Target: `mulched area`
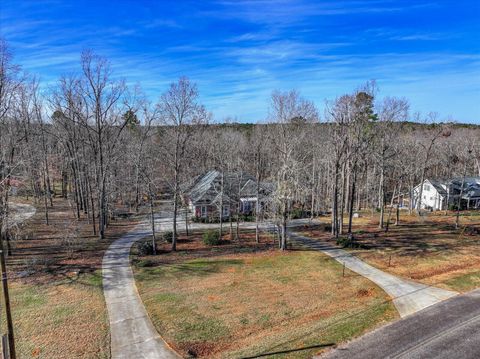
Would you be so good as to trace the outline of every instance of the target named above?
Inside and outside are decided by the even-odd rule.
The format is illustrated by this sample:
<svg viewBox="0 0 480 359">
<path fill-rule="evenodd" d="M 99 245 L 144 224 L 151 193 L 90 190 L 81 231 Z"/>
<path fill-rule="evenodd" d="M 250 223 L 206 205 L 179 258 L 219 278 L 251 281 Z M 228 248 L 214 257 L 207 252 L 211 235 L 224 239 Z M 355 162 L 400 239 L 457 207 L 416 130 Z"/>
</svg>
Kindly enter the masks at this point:
<svg viewBox="0 0 480 359">
<path fill-rule="evenodd" d="M 74 210 L 66 199 L 55 198 L 53 207 L 49 207 L 49 226 L 45 221 L 45 212 L 41 206 L 37 206 L 37 212 L 27 223 L 20 225 L 14 240 L 12 240 L 12 252 L 7 261 L 10 277 L 27 281 L 39 281 L 43 284 L 65 278 L 75 277 L 82 273 L 90 273 L 100 269 L 104 252 L 113 241 L 133 228 L 139 222 L 139 218 L 119 219 L 111 222 L 106 231 L 106 238 L 102 240 L 93 234 L 93 227 L 84 214 L 80 220 L 76 220 Z"/>
</svg>

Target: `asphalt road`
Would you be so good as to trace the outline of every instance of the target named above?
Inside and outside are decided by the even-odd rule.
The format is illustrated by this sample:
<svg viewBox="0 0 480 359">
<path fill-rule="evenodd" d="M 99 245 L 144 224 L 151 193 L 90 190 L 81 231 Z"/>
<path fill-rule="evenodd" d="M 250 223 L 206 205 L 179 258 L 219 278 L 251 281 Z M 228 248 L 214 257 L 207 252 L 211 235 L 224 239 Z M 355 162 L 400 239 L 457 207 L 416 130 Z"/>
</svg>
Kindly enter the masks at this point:
<svg viewBox="0 0 480 359">
<path fill-rule="evenodd" d="M 413 359 L 417 358 L 440 359 L 480 359 L 480 290 L 476 290 L 469 293 L 457 296 L 425 309 L 398 321 L 369 333 L 320 357 L 324 359 L 345 358 L 366 359 L 385 358 L 404 358 Z"/>
</svg>

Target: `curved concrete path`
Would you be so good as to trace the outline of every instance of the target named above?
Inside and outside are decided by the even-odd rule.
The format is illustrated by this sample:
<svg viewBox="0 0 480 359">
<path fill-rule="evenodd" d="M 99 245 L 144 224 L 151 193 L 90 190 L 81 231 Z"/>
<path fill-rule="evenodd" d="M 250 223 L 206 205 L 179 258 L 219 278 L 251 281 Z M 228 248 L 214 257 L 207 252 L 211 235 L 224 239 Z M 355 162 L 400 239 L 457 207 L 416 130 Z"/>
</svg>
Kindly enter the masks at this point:
<svg viewBox="0 0 480 359">
<path fill-rule="evenodd" d="M 10 209 L 14 210 L 13 211 L 9 217 L 7 225 L 9 226 L 13 226 L 27 220 L 32 217 L 36 212 L 36 208 L 33 206 L 28 204 L 14 203 L 9 203 Z"/>
<path fill-rule="evenodd" d="M 403 279 L 382 271 L 366 263 L 342 249 L 323 242 L 302 236 L 291 232 L 289 236 L 294 240 L 310 248 L 321 251 L 341 263 L 351 270 L 369 279 L 382 288 L 385 292 L 391 296 L 396 307 L 401 317 L 407 316 L 439 302 L 458 294 L 458 293 Z"/>
<path fill-rule="evenodd" d="M 175 352 L 171 350 L 157 332 L 148 315 L 137 291 L 129 259 L 131 247 L 135 242 L 151 234 L 151 230 L 148 223 L 143 223 L 110 245 L 103 258 L 103 284 L 104 294 L 109 316 L 111 339 L 111 351 L 112 359 L 140 359 L 144 358 L 153 359 L 161 359 L 180 358 Z"/>
</svg>

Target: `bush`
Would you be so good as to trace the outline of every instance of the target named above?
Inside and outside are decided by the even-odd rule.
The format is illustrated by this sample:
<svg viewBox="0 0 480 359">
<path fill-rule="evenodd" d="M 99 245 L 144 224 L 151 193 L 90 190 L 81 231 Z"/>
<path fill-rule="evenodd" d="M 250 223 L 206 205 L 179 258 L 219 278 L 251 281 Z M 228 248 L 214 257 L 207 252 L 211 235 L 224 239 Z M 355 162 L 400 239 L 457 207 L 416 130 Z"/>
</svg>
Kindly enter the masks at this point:
<svg viewBox="0 0 480 359">
<path fill-rule="evenodd" d="M 306 214 L 299 208 L 295 208 L 291 213 L 291 218 L 293 219 L 297 219 L 304 218 L 304 214 Z"/>
<path fill-rule="evenodd" d="M 248 222 L 254 222 L 255 220 L 255 216 L 252 214 L 243 214 L 239 216 L 239 220 L 241 221 Z"/>
<path fill-rule="evenodd" d="M 448 209 L 448 210 L 452 211 L 456 211 L 458 208 L 457 204 L 449 204 Z"/>
<path fill-rule="evenodd" d="M 141 255 L 142 256 L 153 255 L 154 253 L 153 245 L 151 241 L 145 241 L 147 242 L 143 242 L 137 243 L 137 250 L 140 256 Z"/>
<path fill-rule="evenodd" d="M 361 245 L 356 242 L 354 236 L 352 235 L 350 235 L 346 237 L 340 237 L 338 238 L 336 243 L 343 248 L 361 248 Z"/>
<path fill-rule="evenodd" d="M 168 231 L 163 234 L 163 240 L 164 240 L 169 243 L 172 243 L 173 239 L 173 233 L 172 231 Z"/>
<path fill-rule="evenodd" d="M 155 263 L 149 260 L 140 260 L 134 263 L 138 267 L 144 268 L 149 267 L 153 267 Z"/>
<path fill-rule="evenodd" d="M 214 230 L 208 230 L 210 231 L 206 231 L 203 235 L 203 243 L 206 245 L 217 245 L 221 243 L 220 235 L 218 231 Z"/>
<path fill-rule="evenodd" d="M 480 234 L 480 230 L 478 228 L 471 226 L 467 226 L 464 231 L 464 234 L 467 235 L 471 236 L 475 236 Z"/>
<path fill-rule="evenodd" d="M 198 217 L 196 216 L 192 218 L 192 222 L 199 223 L 219 223 L 219 218 L 216 216 L 202 217 Z"/>
</svg>

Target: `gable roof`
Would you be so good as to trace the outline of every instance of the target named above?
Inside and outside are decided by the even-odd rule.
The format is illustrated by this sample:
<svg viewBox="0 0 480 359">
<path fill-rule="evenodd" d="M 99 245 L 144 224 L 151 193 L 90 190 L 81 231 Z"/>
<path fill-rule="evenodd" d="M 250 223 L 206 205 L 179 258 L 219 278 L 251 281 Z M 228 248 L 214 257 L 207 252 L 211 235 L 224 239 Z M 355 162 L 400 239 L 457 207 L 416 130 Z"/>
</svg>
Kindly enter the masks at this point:
<svg viewBox="0 0 480 359">
<path fill-rule="evenodd" d="M 462 187 L 462 183 L 464 183 L 463 188 L 463 198 L 467 199 L 467 197 L 472 198 L 480 198 L 480 177 L 456 177 L 451 179 L 445 180 L 439 180 L 425 179 L 424 184 L 428 183 L 432 185 L 440 195 L 444 197 L 448 195 L 447 188 L 449 188 L 450 192 L 450 196 L 459 195 Z M 413 190 L 418 194 L 419 183 Z"/>
<path fill-rule="evenodd" d="M 187 192 L 189 197 L 192 202 L 197 202 L 208 194 L 209 191 L 212 192 L 212 185 L 216 178 L 220 176 L 220 174 L 218 171 L 212 170 L 201 176 L 197 176 L 197 177 L 194 183 Z M 211 201 L 214 199 L 213 192 L 209 201 Z"/>
<path fill-rule="evenodd" d="M 252 179 L 249 179 L 244 185 L 241 190 L 240 193 L 242 197 L 255 197 L 257 194 L 257 184 L 256 180 Z M 267 195 L 274 191 L 274 186 L 272 183 L 268 182 L 260 182 L 259 189 L 260 195 Z"/>
<path fill-rule="evenodd" d="M 427 181 L 435 188 L 440 195 L 445 196 L 447 195 L 446 186 L 446 184 L 440 181 L 432 180 L 425 180 Z"/>
<path fill-rule="evenodd" d="M 184 192 L 192 203 L 203 203 L 207 204 L 212 203 L 218 203 L 222 200 L 221 191 L 222 172 L 213 170 L 196 177 L 190 181 L 183 185 Z M 254 177 L 244 172 L 225 172 L 223 175 L 223 201 L 227 201 L 239 195 L 238 194 L 240 190 L 241 196 L 243 196 L 242 190 L 248 182 L 255 181 Z"/>
</svg>

